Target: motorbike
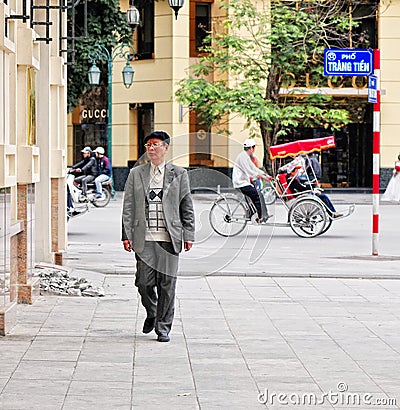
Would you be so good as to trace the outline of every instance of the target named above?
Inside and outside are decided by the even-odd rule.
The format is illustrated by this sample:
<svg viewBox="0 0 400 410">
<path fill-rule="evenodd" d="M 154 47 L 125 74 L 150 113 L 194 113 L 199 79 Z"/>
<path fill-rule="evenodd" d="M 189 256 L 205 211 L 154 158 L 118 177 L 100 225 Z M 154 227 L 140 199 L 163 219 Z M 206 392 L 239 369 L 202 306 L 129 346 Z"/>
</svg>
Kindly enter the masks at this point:
<svg viewBox="0 0 400 410">
<path fill-rule="evenodd" d="M 67 184 L 67 220 L 84 214 L 90 210 L 90 206 L 92 205 L 96 207 L 104 207 L 108 205 L 111 199 L 112 187 L 112 181 L 110 180 L 102 183 L 102 194 L 100 198 L 97 197 L 96 187 L 94 181 L 87 184 L 88 188 L 86 196 L 83 195 L 80 186 L 74 181 L 76 176 L 68 171 L 66 180 Z"/>
</svg>

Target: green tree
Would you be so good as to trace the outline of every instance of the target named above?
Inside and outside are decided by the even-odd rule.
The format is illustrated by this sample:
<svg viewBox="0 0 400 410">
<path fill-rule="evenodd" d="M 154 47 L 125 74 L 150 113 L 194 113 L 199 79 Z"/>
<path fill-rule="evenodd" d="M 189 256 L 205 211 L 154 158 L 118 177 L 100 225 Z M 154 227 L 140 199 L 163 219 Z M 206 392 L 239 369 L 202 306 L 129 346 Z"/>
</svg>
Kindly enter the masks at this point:
<svg viewBox="0 0 400 410">
<path fill-rule="evenodd" d="M 118 0 L 87 0 L 87 35 L 85 38 L 84 23 L 84 5 L 79 3 L 75 10 L 75 16 L 71 16 L 74 9 L 69 9 L 68 20 L 68 31 L 69 37 L 72 37 L 72 31 L 75 30 L 75 35 L 78 39 L 74 41 L 69 39 L 69 49 L 73 51 L 69 53 L 68 57 L 70 64 L 68 67 L 68 112 L 72 111 L 79 103 L 82 97 L 91 87 L 88 81 L 88 71 L 91 64 L 88 55 L 89 51 L 94 49 L 94 44 L 102 44 L 110 50 L 120 42 L 131 42 L 132 30 L 126 20 L 125 13 L 121 12 Z M 102 73 L 101 78 L 103 83 L 107 85 L 107 64 L 101 64 Z"/>
<path fill-rule="evenodd" d="M 367 47 L 368 35 L 359 29 L 361 19 L 374 12 L 374 7 L 361 7 L 362 1 L 312 0 L 307 1 L 267 0 L 230 0 L 222 5 L 227 17 L 214 22 L 214 35 L 210 34 L 209 45 L 204 47 L 204 53 L 197 64 L 190 67 L 190 76 L 180 81 L 177 96 L 179 101 L 192 107 L 198 112 L 206 125 L 218 124 L 221 129 L 228 114 L 244 116 L 252 134 L 261 136 L 266 150 L 278 142 L 279 137 L 298 126 L 313 127 L 323 127 L 333 130 L 341 127 L 350 121 L 349 112 L 334 102 L 330 96 L 315 94 L 300 98 L 293 95 L 280 96 L 280 89 L 288 84 L 287 72 L 299 79 L 307 73 L 315 79 L 323 79 L 323 49 L 331 47 Z"/>
</svg>

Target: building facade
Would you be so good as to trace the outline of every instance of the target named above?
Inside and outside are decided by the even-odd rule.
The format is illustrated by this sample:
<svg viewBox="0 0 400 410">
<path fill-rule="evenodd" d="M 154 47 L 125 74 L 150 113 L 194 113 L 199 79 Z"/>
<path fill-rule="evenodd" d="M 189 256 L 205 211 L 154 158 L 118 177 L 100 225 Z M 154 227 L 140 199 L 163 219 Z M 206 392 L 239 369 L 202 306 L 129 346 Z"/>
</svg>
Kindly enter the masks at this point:
<svg viewBox="0 0 400 410">
<path fill-rule="evenodd" d="M 204 129 L 198 122 L 195 115 L 177 102 L 174 96 L 178 81 L 187 75 L 187 68 L 198 59 L 199 49 L 207 31 L 211 29 L 213 20 L 221 16 L 220 4 L 211 0 L 191 0 L 186 2 L 175 21 L 166 1 L 148 2 L 141 7 L 142 25 L 135 34 L 135 44 L 139 58 L 133 64 L 136 71 L 133 86 L 127 90 L 123 86 L 120 72 L 124 66 L 122 61 L 115 65 L 113 81 L 113 163 L 117 189 L 122 190 L 129 167 L 144 154 L 143 137 L 153 129 L 163 129 L 175 136 L 180 136 L 171 154 L 181 165 L 188 167 L 209 167 L 221 170 L 228 175 L 238 149 L 237 141 L 243 141 L 247 136 L 244 121 L 235 117 L 228 118 L 226 125 L 232 136 L 221 143 L 221 137 L 215 138 L 216 129 Z M 305 81 L 291 79 L 288 88 L 301 87 L 309 92 L 322 92 L 338 98 L 351 100 L 354 107 L 362 112 L 358 121 L 353 123 L 336 133 L 337 147 L 335 151 L 323 153 L 324 183 L 327 187 L 353 187 L 370 188 L 372 184 L 372 104 L 367 102 L 367 78 L 334 79 L 326 77 L 326 83 L 318 86 L 313 85 L 313 79 L 307 77 Z M 372 48 L 380 48 L 382 61 L 381 69 L 382 93 L 381 121 L 382 125 L 381 146 L 381 184 L 385 186 L 391 174 L 392 165 L 400 150 L 400 143 L 397 136 L 400 121 L 397 115 L 399 81 L 396 75 L 399 62 L 395 45 L 400 41 L 400 34 L 396 30 L 400 15 L 400 1 L 381 0 L 378 16 L 372 15 L 365 23 L 370 34 Z M 79 150 L 86 145 L 106 145 L 106 111 L 103 106 L 97 112 L 92 107 L 84 106 L 77 108 L 71 117 L 68 138 L 68 163 L 79 160 Z M 327 131 L 323 129 L 300 129 L 288 139 L 323 137 Z M 121 7 L 124 11 L 129 7 L 127 1 L 121 0 Z M 93 130 L 86 139 L 85 130 L 89 128 Z"/>
<path fill-rule="evenodd" d="M 4 334 L 14 325 L 16 317 L 15 311 L 18 303 L 31 303 L 39 292 L 38 279 L 33 277 L 32 270 L 36 261 L 53 263 L 66 246 L 65 187 L 67 117 L 66 112 L 66 65 L 62 54 L 63 42 L 60 38 L 66 21 L 59 2 L 39 0 L 26 1 L 8 0 L 0 2 L 0 214 L 0 334 Z"/>
</svg>

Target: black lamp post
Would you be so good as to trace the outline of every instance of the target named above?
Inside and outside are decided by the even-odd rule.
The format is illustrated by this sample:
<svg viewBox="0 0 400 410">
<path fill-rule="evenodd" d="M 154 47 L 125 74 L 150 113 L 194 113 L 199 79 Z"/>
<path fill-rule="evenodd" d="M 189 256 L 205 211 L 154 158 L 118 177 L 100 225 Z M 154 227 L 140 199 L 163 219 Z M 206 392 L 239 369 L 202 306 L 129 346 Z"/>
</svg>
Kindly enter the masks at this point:
<svg viewBox="0 0 400 410">
<path fill-rule="evenodd" d="M 174 10 L 176 19 L 177 19 L 179 10 L 183 7 L 184 4 L 184 0 L 168 0 L 169 6 Z"/>
<path fill-rule="evenodd" d="M 137 8 L 132 4 L 130 4 L 130 6 L 127 12 L 126 18 L 128 23 L 132 26 L 135 31 L 136 27 L 140 25 L 140 14 Z M 184 3 L 184 0 L 168 0 L 169 6 L 174 10 L 176 19 L 177 19 L 179 10 L 183 7 Z"/>
<path fill-rule="evenodd" d="M 127 11 L 126 17 L 128 24 L 130 24 L 134 31 L 140 24 L 140 14 L 138 9 L 132 4 L 130 4 L 130 6 L 128 10 Z"/>
</svg>

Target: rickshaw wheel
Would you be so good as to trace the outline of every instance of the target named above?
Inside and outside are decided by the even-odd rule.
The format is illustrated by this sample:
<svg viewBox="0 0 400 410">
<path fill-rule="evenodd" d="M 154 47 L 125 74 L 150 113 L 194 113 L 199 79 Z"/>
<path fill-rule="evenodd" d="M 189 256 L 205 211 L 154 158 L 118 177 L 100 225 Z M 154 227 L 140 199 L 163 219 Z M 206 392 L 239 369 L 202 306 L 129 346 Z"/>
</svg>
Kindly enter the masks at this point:
<svg viewBox="0 0 400 410">
<path fill-rule="evenodd" d="M 215 201 L 209 213 L 209 219 L 212 229 L 218 234 L 225 237 L 235 236 L 242 232 L 246 225 L 248 220 L 247 217 L 247 211 L 243 203 L 236 198 L 232 197 L 222 197 Z"/>
<path fill-rule="evenodd" d="M 292 230 L 300 237 L 315 237 L 322 233 L 327 223 L 327 216 L 324 208 L 318 201 L 311 199 L 302 199 L 294 203 L 289 212 L 289 222 Z"/>
<path fill-rule="evenodd" d="M 263 188 L 262 191 L 266 205 L 270 205 L 274 203 L 276 199 L 276 193 L 273 187 L 271 186 L 265 188 Z"/>
<path fill-rule="evenodd" d="M 319 235 L 320 235 L 326 232 L 331 227 L 332 223 L 332 219 L 327 216 L 326 217 L 326 223 L 322 231 L 321 231 Z"/>
</svg>

